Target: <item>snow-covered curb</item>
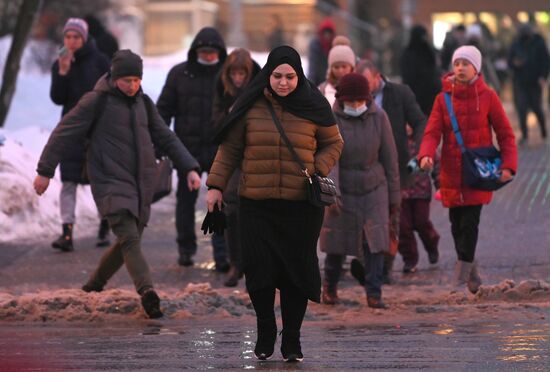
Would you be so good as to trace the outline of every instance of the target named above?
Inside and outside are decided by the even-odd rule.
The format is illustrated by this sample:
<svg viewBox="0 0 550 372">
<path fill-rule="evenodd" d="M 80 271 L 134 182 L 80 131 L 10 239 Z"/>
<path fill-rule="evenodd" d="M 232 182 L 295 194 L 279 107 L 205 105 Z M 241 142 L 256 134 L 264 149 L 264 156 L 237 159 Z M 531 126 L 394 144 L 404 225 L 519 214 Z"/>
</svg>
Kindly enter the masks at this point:
<svg viewBox="0 0 550 372">
<path fill-rule="evenodd" d="M 67 321 L 71 322 L 102 321 L 110 319 L 145 319 L 138 295 L 134 291 L 123 289 L 110 289 L 100 293 L 85 293 L 77 288 L 24 294 L 17 296 L 5 292 L 0 294 L 0 321 Z M 419 296 L 418 291 L 391 290 L 386 300 L 391 305 L 391 309 L 385 311 L 375 310 L 374 313 L 391 315 L 400 312 L 406 312 L 415 314 L 457 311 L 456 305 L 471 305 L 483 308 L 484 304 L 498 302 L 506 304 L 513 302 L 550 302 L 550 284 L 542 281 L 530 280 L 521 282 L 517 285 L 510 279 L 495 285 L 482 287 L 478 295 L 451 294 L 443 287 L 434 288 L 424 296 Z M 223 318 L 239 317 L 254 314 L 250 301 L 246 292 L 227 289 L 213 289 L 209 283 L 187 284 L 186 289 L 171 291 L 159 291 L 166 319 L 183 319 L 192 317 Z M 341 292 L 342 303 L 333 308 L 322 305 L 311 305 L 306 320 L 332 320 L 352 314 L 354 319 L 357 313 L 366 310 L 364 295 L 356 289 L 346 289 Z"/>
</svg>

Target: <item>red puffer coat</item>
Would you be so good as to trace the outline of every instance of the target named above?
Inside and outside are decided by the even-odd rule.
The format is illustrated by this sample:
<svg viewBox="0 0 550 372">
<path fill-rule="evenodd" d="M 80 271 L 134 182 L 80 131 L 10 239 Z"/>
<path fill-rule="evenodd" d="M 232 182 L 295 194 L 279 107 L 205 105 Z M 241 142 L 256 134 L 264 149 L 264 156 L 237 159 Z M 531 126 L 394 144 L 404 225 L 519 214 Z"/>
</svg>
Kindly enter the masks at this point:
<svg viewBox="0 0 550 372">
<path fill-rule="evenodd" d="M 441 171 L 440 178 L 442 199 L 444 207 L 454 207 L 471 205 L 488 204 L 492 197 L 492 192 L 471 189 L 463 184 L 461 173 L 461 150 L 454 135 L 443 92 L 451 93 L 454 110 L 465 145 L 468 148 L 487 147 L 493 144 L 492 128 L 496 134 L 497 141 L 502 155 L 502 168 L 511 170 L 514 175 L 517 168 L 517 149 L 513 132 L 497 94 L 486 85 L 481 74 L 473 84 L 466 85 L 455 83 L 454 75 L 450 73 L 443 77 L 443 91 L 437 96 L 427 124 L 418 156 L 418 160 L 427 156 L 433 158 L 443 135 L 443 140 L 441 158 Z"/>
</svg>

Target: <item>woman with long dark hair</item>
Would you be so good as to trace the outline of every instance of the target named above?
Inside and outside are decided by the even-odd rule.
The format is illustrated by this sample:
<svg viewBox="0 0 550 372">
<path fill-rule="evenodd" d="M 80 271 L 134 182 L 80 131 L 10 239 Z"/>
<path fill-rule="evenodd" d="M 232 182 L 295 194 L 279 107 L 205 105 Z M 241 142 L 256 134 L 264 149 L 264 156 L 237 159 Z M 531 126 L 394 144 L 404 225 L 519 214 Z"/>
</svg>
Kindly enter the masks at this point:
<svg viewBox="0 0 550 372">
<path fill-rule="evenodd" d="M 318 173 L 326 177 L 342 152 L 343 142 L 329 104 L 315 86 L 304 75 L 299 54 L 290 46 L 281 46 L 271 51 L 266 64 L 237 100 L 218 132 L 216 140 L 221 143 L 207 181 L 208 188 L 207 203 L 210 212 L 217 204 L 221 209 L 222 195 L 234 170 L 240 167 L 242 173 L 239 186 L 240 204 L 239 211 L 243 257 L 243 271 L 246 277 L 246 286 L 257 316 L 257 340 L 254 353 L 259 360 L 269 359 L 273 354 L 277 333 L 274 305 L 276 288 L 280 290 L 282 329 L 281 353 L 285 361 L 301 361 L 303 357 L 300 342 L 300 331 L 308 300 L 319 302 L 321 282 L 316 248 L 325 210 L 307 203 L 306 177 L 282 139 L 274 120 L 279 121 L 290 142 L 306 166 L 309 174 Z"/>
</svg>

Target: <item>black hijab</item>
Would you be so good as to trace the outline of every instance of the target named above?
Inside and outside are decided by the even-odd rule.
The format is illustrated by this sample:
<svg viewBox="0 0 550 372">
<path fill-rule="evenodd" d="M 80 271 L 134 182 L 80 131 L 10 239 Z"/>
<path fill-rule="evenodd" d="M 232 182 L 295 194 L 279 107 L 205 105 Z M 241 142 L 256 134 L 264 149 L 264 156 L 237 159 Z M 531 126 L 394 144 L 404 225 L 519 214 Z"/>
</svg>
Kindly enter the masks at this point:
<svg viewBox="0 0 550 372">
<path fill-rule="evenodd" d="M 311 121 L 320 126 L 330 126 L 335 125 L 336 121 L 333 115 L 330 105 L 326 99 L 313 83 L 306 78 L 303 71 L 300 57 L 296 50 L 289 46 L 281 46 L 272 50 L 269 55 L 266 64 L 251 82 L 246 87 L 235 103 L 231 111 L 222 123 L 214 138 L 214 143 L 221 143 L 228 131 L 240 117 L 242 117 L 263 94 L 265 87 L 269 90 L 276 101 L 287 111 L 298 117 Z M 269 82 L 270 76 L 274 69 L 283 64 L 288 64 L 295 70 L 298 77 L 298 83 L 296 89 L 291 93 L 285 97 L 278 96 L 272 89 Z"/>
</svg>

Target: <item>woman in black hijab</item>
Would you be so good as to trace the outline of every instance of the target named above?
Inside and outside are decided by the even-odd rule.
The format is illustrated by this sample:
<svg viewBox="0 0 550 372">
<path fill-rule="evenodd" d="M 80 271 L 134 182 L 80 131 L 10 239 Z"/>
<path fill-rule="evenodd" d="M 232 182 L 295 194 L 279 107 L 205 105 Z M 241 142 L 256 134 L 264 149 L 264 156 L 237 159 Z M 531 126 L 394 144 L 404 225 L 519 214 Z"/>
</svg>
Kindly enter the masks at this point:
<svg viewBox="0 0 550 372">
<path fill-rule="evenodd" d="M 222 124 L 215 138 L 221 143 L 207 181 L 208 188 L 207 203 L 209 211 L 222 204 L 222 194 L 234 169 L 240 168 L 242 173 L 239 186 L 243 268 L 247 288 L 257 316 L 257 340 L 254 354 L 260 360 L 269 359 L 273 354 L 277 331 L 274 309 L 275 289 L 279 288 L 283 328 L 282 332 L 281 351 L 284 361 L 301 361 L 303 357 L 300 342 L 300 330 L 308 300 L 320 302 L 320 276 L 316 248 L 325 210 L 307 203 L 306 178 L 279 134 L 269 108 L 271 105 L 286 134 L 310 174 L 317 173 L 326 176 L 338 160 L 342 150 L 343 142 L 328 103 L 317 88 L 304 77 L 299 54 L 289 46 L 281 46 L 272 51 L 265 66 L 247 86 Z"/>
</svg>

